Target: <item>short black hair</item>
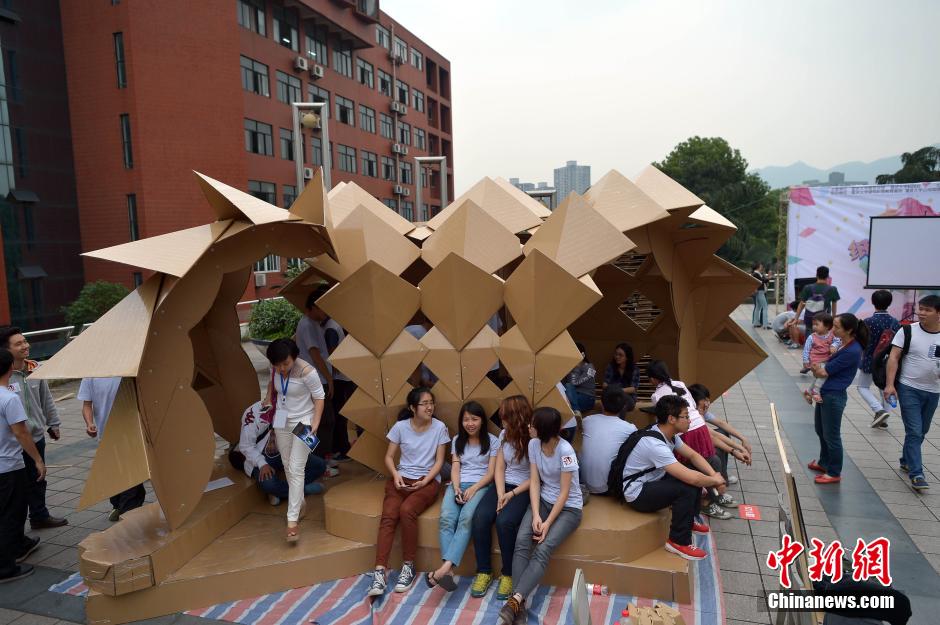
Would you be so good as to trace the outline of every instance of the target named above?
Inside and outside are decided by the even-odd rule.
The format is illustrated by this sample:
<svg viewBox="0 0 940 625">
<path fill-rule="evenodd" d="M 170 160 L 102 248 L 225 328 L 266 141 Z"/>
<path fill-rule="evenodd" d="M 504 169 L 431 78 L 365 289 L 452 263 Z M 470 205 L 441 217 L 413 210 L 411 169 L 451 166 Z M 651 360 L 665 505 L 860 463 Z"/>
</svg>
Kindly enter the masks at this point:
<svg viewBox="0 0 940 625">
<path fill-rule="evenodd" d="M 604 411 L 609 413 L 618 414 L 622 411 L 626 402 L 622 385 L 618 383 L 610 383 L 603 391 L 601 398 L 602 407 Z"/>
<path fill-rule="evenodd" d="M 940 311 L 940 296 L 931 294 L 933 295 L 928 295 L 919 300 L 918 304 L 923 307 L 932 308 L 937 311 Z"/>
<path fill-rule="evenodd" d="M 833 326 L 833 319 L 832 315 L 824 311 L 821 311 L 814 314 L 812 318 L 814 321 L 818 321 L 822 323 L 826 329 L 831 329 Z"/>
<path fill-rule="evenodd" d="M 281 338 L 273 341 L 269 344 L 266 350 L 266 355 L 269 361 L 273 366 L 284 361 L 289 357 L 297 359 L 299 355 L 299 349 L 296 343 L 291 338 Z"/>
<path fill-rule="evenodd" d="M 795 312 L 799 306 L 800 302 L 799 299 L 795 300 L 789 304 L 789 309 Z"/>
<path fill-rule="evenodd" d="M 675 395 L 665 395 L 659 399 L 655 407 L 655 410 L 658 424 L 663 424 L 667 422 L 669 416 L 679 417 L 683 408 L 688 408 L 688 401 Z"/>
<path fill-rule="evenodd" d="M 312 291 L 308 295 L 305 301 L 305 309 L 309 310 L 316 305 L 316 301 L 332 288 L 329 284 L 321 283 Z"/>
<path fill-rule="evenodd" d="M 538 438 L 541 442 L 545 443 L 558 436 L 561 430 L 562 420 L 560 412 L 556 409 L 552 407 L 540 407 L 533 412 L 532 423 Z"/>
<path fill-rule="evenodd" d="M 16 326 L 9 325 L 0 327 L 0 347 L 8 348 L 10 339 L 15 335 L 22 334 L 22 330 Z"/>
<path fill-rule="evenodd" d="M 693 400 L 696 404 L 704 399 L 709 399 L 711 396 L 709 389 L 703 385 L 696 382 L 688 387 L 690 393 Z"/>
<path fill-rule="evenodd" d="M 816 271 L 816 276 L 817 280 L 823 280 L 829 278 L 829 268 L 826 266 L 819 266 Z"/>
<path fill-rule="evenodd" d="M 890 291 L 881 289 L 874 292 L 871 297 L 871 301 L 875 309 L 875 310 L 882 311 L 886 310 L 891 304 L 893 300 L 893 297 Z"/>
<path fill-rule="evenodd" d="M 14 358 L 12 354 L 8 349 L 0 347 L 0 376 L 3 376 L 10 372 L 14 362 Z"/>
</svg>

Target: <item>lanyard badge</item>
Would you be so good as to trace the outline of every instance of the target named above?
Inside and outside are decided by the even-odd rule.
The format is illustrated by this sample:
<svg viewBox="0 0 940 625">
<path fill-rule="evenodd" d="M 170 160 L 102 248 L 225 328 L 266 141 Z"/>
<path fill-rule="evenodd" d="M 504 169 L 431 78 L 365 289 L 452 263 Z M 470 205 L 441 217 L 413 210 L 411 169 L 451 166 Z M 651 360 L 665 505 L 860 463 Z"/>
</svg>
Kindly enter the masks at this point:
<svg viewBox="0 0 940 625">
<path fill-rule="evenodd" d="M 290 371 L 286 377 L 280 373 L 280 384 L 281 392 L 278 400 L 274 419 L 272 424 L 274 428 L 285 428 L 287 420 L 287 408 L 286 404 L 287 394 L 290 382 Z"/>
</svg>

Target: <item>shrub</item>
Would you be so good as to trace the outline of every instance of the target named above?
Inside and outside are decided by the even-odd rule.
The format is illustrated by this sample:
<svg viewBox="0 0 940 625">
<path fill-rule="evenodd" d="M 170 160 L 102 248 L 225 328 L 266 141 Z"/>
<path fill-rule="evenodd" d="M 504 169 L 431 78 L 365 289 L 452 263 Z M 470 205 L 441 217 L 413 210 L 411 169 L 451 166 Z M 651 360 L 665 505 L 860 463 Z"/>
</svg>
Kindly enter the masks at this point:
<svg viewBox="0 0 940 625">
<path fill-rule="evenodd" d="M 302 313 L 288 301 L 282 298 L 261 300 L 253 306 L 249 320 L 249 335 L 254 339 L 274 340 L 280 338 L 288 338 L 293 336 Z"/>
<path fill-rule="evenodd" d="M 131 292 L 124 285 L 100 280 L 95 282 L 85 284 L 77 298 L 70 304 L 62 308 L 67 323 L 76 326 L 94 322 Z"/>
</svg>

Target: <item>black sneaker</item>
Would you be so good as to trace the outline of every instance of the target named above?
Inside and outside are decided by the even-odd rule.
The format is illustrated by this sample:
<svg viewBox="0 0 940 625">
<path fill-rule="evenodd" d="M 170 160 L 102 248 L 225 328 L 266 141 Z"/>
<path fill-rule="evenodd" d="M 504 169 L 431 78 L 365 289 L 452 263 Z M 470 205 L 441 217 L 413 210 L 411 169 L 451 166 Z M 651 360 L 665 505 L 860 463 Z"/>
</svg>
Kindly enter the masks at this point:
<svg viewBox="0 0 940 625">
<path fill-rule="evenodd" d="M 39 537 L 31 538 L 33 537 L 26 537 L 26 545 L 17 557 L 16 560 L 16 564 L 19 564 L 23 562 L 38 548 L 40 541 Z"/>
<path fill-rule="evenodd" d="M 911 478 L 911 487 L 916 491 L 921 491 L 929 489 L 929 484 L 923 476 L 915 476 Z"/>
<path fill-rule="evenodd" d="M 0 578 L 0 584 L 12 582 L 26 577 L 30 575 L 34 572 L 34 567 L 29 564 L 18 564 L 13 573 L 7 576 Z"/>
<path fill-rule="evenodd" d="M 900 471 L 904 473 L 909 473 L 910 471 L 909 467 L 905 464 L 900 462 L 899 467 Z"/>
<path fill-rule="evenodd" d="M 887 424 L 886 422 L 890 415 L 889 411 L 879 410 L 874 416 L 871 426 L 872 428 L 879 427 L 886 428 Z"/>
</svg>

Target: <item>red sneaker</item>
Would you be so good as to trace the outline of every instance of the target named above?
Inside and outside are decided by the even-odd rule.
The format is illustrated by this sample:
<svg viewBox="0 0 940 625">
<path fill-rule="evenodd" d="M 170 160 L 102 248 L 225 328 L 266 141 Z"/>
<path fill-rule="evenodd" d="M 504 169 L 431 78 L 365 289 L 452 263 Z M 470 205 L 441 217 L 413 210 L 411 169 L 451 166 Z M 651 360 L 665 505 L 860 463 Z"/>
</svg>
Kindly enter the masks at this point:
<svg viewBox="0 0 940 625">
<path fill-rule="evenodd" d="M 708 554 L 703 550 L 692 545 L 682 546 L 684 545 L 679 545 L 670 540 L 664 546 L 666 550 L 688 560 L 696 561 L 705 559 Z"/>
<path fill-rule="evenodd" d="M 817 475 L 814 479 L 815 483 L 820 484 L 824 484 L 837 483 L 841 482 L 841 477 L 837 477 L 825 474 L 821 475 Z"/>
<path fill-rule="evenodd" d="M 692 527 L 692 532 L 698 534 L 708 534 L 710 530 L 709 526 L 702 523 L 693 522 Z"/>
<path fill-rule="evenodd" d="M 826 470 L 814 459 L 807 465 L 810 470 L 816 471 L 820 473 L 825 473 Z"/>
</svg>

